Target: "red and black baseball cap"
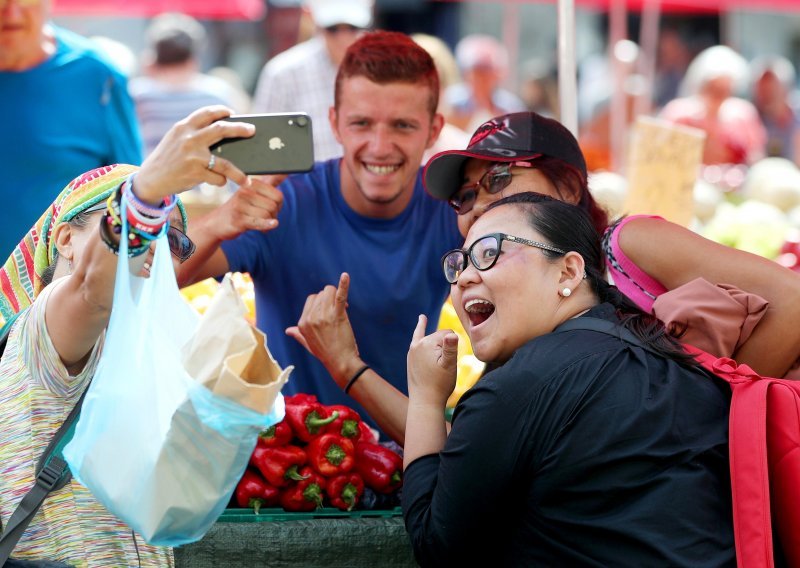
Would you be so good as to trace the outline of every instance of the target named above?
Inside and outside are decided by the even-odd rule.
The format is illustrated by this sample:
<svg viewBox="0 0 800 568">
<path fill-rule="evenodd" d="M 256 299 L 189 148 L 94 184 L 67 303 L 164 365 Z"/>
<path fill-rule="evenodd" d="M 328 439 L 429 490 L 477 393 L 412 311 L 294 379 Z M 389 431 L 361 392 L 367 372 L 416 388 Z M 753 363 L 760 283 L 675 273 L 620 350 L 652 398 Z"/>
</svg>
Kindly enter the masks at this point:
<svg viewBox="0 0 800 568">
<path fill-rule="evenodd" d="M 534 112 L 519 112 L 496 117 L 482 124 L 475 132 L 465 150 L 452 150 L 440 152 L 432 157 L 425 166 L 423 177 L 425 188 L 433 197 L 444 200 L 449 199 L 461 186 L 464 164 L 469 158 L 474 158 L 496 162 L 510 162 L 531 160 L 543 156 L 547 156 L 559 159 L 576 168 L 586 180 L 587 172 L 585 160 L 577 141 L 570 131 L 556 120 L 544 117 Z"/>
</svg>

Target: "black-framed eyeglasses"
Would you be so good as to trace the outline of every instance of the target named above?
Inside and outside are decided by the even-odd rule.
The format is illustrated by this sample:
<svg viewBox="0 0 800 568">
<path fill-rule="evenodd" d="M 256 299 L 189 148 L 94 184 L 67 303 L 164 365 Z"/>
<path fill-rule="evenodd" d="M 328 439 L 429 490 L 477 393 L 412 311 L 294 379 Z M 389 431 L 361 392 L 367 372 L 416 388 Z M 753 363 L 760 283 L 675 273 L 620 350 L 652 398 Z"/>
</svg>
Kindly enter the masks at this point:
<svg viewBox="0 0 800 568">
<path fill-rule="evenodd" d="M 171 225 L 167 231 L 167 238 L 170 250 L 171 253 L 182 263 L 189 259 L 196 250 L 196 245 L 185 233 Z"/>
<path fill-rule="evenodd" d="M 503 233 L 492 233 L 479 238 L 467 249 L 454 249 L 446 253 L 442 258 L 442 264 L 445 277 L 450 284 L 455 284 L 462 273 L 467 267 L 469 259 L 477 270 L 484 271 L 488 270 L 494 266 L 501 252 L 502 242 L 507 241 L 523 244 L 563 255 L 565 251 L 551 245 L 514 236 Z"/>
<path fill-rule="evenodd" d="M 509 162 L 497 163 L 488 168 L 487 170 L 476 183 L 460 189 L 447 201 L 456 211 L 460 216 L 471 211 L 476 201 L 479 190 L 484 189 L 490 194 L 496 194 L 509 186 L 513 178 L 511 167 L 531 167 L 530 162 Z"/>
</svg>

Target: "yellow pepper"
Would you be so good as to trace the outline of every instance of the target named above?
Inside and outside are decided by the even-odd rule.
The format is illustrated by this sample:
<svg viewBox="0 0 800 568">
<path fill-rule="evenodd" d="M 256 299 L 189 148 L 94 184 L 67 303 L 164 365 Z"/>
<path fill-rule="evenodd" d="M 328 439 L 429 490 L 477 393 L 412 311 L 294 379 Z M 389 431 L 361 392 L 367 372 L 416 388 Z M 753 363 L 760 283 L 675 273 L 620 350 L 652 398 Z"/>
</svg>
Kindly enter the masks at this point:
<svg viewBox="0 0 800 568">
<path fill-rule="evenodd" d="M 454 308 L 449 298 L 441 309 L 438 329 L 451 329 L 459 336 L 458 363 L 456 386 L 447 403 L 448 408 L 454 407 L 464 392 L 471 388 L 483 374 L 485 364 L 477 359 L 473 354 L 469 339 L 457 316 Z"/>
</svg>

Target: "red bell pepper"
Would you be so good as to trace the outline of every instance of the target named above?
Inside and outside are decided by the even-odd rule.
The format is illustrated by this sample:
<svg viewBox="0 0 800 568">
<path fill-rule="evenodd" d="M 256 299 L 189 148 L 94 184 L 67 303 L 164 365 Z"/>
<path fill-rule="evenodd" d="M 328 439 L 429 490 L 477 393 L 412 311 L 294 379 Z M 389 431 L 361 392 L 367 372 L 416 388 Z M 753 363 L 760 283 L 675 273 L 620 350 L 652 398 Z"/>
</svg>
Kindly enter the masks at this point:
<svg viewBox="0 0 800 568">
<path fill-rule="evenodd" d="M 258 445 L 265 447 L 275 447 L 288 445 L 293 437 L 293 431 L 287 422 L 284 420 L 260 432 L 258 438 Z"/>
<path fill-rule="evenodd" d="M 300 447 L 289 445 L 278 447 L 267 448 L 257 445 L 250 459 L 250 463 L 256 467 L 270 484 L 276 487 L 285 487 L 292 481 L 299 481 L 305 479 L 297 470 L 307 462 L 306 452 Z"/>
<path fill-rule="evenodd" d="M 362 421 L 358 413 L 353 409 L 344 405 L 329 405 L 325 407 L 331 413 L 335 411 L 339 413 L 338 418 L 332 422 L 326 430 L 329 432 L 335 433 L 347 438 L 354 440 L 359 439 L 361 432 L 359 425 Z"/>
<path fill-rule="evenodd" d="M 317 396 L 313 394 L 303 393 L 297 393 L 297 394 L 284 397 L 285 405 L 306 403 L 309 402 L 314 403 L 318 402 Z"/>
<path fill-rule="evenodd" d="M 366 485 L 378 493 L 390 493 L 402 486 L 402 475 L 403 465 L 402 458 L 395 452 L 379 444 L 361 442 L 356 444 L 356 470 L 362 477 Z"/>
<path fill-rule="evenodd" d="M 310 467 L 306 466 L 300 472 L 304 479 L 285 489 L 281 494 L 280 502 L 283 508 L 287 511 L 312 511 L 322 507 L 323 501 L 323 492 L 327 483 L 324 478 L 313 471 Z"/>
<path fill-rule="evenodd" d="M 310 466 L 317 472 L 326 477 L 330 477 L 349 472 L 355 466 L 355 448 L 352 441 L 337 434 L 331 433 L 325 433 L 313 439 L 306 448 Z"/>
<path fill-rule="evenodd" d="M 280 490 L 269 484 L 256 472 L 248 468 L 245 471 L 235 490 L 235 496 L 237 504 L 243 508 L 253 508 L 257 515 L 262 506 L 270 507 L 275 506 L 279 503 L 280 495 Z"/>
<path fill-rule="evenodd" d="M 328 485 L 326 491 L 332 505 L 342 510 L 351 511 L 358 502 L 360 498 L 363 494 L 365 485 L 363 480 L 355 471 L 350 473 L 339 475 L 328 480 Z"/>
<path fill-rule="evenodd" d="M 327 432 L 331 432 L 339 434 L 354 441 L 377 442 L 376 436 L 367 424 L 363 422 L 359 414 L 352 408 L 342 405 L 330 405 L 326 407 L 329 412 L 338 411 L 340 416 L 330 424 L 326 429 Z"/>
<path fill-rule="evenodd" d="M 358 426 L 360 433 L 358 437 L 353 441 L 376 443 L 378 440 L 376 435 L 374 431 L 364 422 L 360 422 Z"/>
<path fill-rule="evenodd" d="M 310 442 L 313 438 L 326 431 L 325 427 L 338 418 L 338 412 L 329 413 L 324 406 L 316 402 L 307 401 L 295 404 L 287 404 L 285 418 L 292 428 L 296 437 L 304 442 Z"/>
</svg>

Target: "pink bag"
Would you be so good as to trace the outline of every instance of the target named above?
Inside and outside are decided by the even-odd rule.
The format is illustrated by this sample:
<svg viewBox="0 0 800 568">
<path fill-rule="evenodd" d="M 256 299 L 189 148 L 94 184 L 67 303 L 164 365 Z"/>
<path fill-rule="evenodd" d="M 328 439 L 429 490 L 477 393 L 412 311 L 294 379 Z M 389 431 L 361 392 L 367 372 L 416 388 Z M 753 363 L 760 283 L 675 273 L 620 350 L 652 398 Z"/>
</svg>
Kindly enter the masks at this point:
<svg viewBox="0 0 800 568">
<path fill-rule="evenodd" d="M 769 304 L 766 300 L 755 294 L 745 292 L 733 286 L 725 284 L 714 285 L 702 278 L 698 278 L 661 295 L 653 303 L 653 314 L 670 329 L 685 330 L 678 338 L 683 341 L 718 357 L 732 357 L 736 351 L 750 336 L 755 327 L 766 313 Z"/>
</svg>

